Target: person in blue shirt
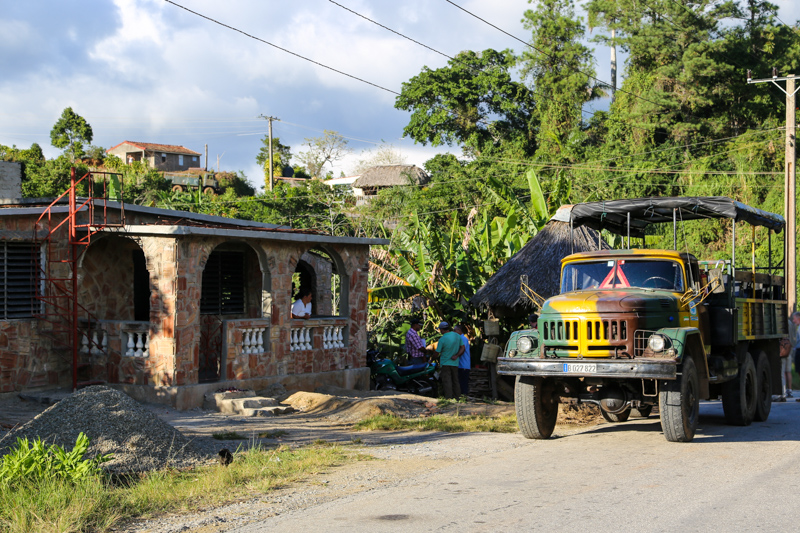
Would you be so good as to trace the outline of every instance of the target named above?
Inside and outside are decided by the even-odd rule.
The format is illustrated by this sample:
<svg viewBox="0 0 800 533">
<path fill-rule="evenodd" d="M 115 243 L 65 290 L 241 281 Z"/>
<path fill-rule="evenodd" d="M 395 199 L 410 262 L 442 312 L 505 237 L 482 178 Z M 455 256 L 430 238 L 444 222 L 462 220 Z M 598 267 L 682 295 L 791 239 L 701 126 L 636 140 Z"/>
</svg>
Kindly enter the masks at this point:
<svg viewBox="0 0 800 533">
<path fill-rule="evenodd" d="M 467 396 L 469 393 L 469 380 L 471 364 L 470 344 L 467 336 L 465 335 L 467 331 L 465 325 L 455 325 L 454 330 L 462 339 L 464 351 L 459 358 L 458 369 L 458 378 L 462 395 Z"/>
</svg>

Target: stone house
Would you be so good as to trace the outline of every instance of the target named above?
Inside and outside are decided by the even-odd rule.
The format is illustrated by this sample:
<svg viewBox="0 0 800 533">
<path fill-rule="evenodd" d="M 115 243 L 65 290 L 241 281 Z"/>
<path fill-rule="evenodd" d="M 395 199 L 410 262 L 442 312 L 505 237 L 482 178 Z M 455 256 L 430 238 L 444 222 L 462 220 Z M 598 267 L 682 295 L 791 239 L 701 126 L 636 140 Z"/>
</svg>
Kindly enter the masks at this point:
<svg viewBox="0 0 800 533">
<path fill-rule="evenodd" d="M 369 374 L 365 358 L 367 339 L 367 282 L 370 245 L 387 243 L 383 240 L 334 236 L 259 223 L 113 202 L 102 199 L 75 199 L 49 204 L 36 199 L 5 199 L 0 207 L 0 393 L 36 388 L 73 386 L 101 382 L 119 388 L 136 399 L 170 404 L 181 410 L 201 405 L 204 393 L 226 388 L 259 389 L 278 382 L 289 388 L 312 390 L 323 383 L 348 388 L 368 388 Z M 291 319 L 290 309 L 295 293 L 306 286 L 313 291 L 311 319 Z"/>
<path fill-rule="evenodd" d="M 130 164 L 135 161 L 144 161 L 148 163 L 149 167 L 157 170 L 170 172 L 187 170 L 193 168 L 200 168 L 200 158 L 201 154 L 182 146 L 151 143 L 125 141 L 105 151 L 109 154 L 117 156 L 126 164 Z"/>
</svg>

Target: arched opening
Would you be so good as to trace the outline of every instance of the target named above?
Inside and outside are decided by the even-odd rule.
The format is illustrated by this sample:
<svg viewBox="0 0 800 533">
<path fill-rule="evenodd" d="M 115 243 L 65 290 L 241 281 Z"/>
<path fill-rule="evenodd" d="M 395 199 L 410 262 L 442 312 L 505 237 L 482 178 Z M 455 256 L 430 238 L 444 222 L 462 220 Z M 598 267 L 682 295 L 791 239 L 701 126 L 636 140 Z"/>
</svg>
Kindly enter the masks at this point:
<svg viewBox="0 0 800 533">
<path fill-rule="evenodd" d="M 300 293 L 306 289 L 310 290 L 312 295 L 312 316 L 317 318 L 349 316 L 349 280 L 341 260 L 337 254 L 322 247 L 316 247 L 304 253 L 298 261 L 293 277 L 292 290 L 292 303 L 297 300 Z"/>
<path fill-rule="evenodd" d="M 203 271 L 200 301 L 200 311 L 201 333 L 198 375 L 199 382 L 209 382 L 218 381 L 224 375 L 222 351 L 224 328 L 224 320 L 247 318 L 260 318 L 263 314 L 265 290 L 270 290 L 264 285 L 269 283 L 269 277 L 263 273 L 258 255 L 252 247 L 243 243 L 225 243 L 218 246 L 210 253 Z"/>
<path fill-rule="evenodd" d="M 91 245 L 82 256 L 79 271 L 80 285 L 78 301 L 80 305 L 99 320 L 149 321 L 150 291 L 150 280 L 144 253 L 136 242 L 128 238 L 110 236 L 98 240 Z"/>
<path fill-rule="evenodd" d="M 111 235 L 103 237 L 92 243 L 81 257 L 78 268 L 79 278 L 78 302 L 80 306 L 78 380 L 91 382 L 96 381 L 115 383 L 141 383 L 146 381 L 146 364 L 128 365 L 125 360 L 147 358 L 149 351 L 150 317 L 150 278 L 144 252 L 137 242 L 129 238 Z"/>
</svg>

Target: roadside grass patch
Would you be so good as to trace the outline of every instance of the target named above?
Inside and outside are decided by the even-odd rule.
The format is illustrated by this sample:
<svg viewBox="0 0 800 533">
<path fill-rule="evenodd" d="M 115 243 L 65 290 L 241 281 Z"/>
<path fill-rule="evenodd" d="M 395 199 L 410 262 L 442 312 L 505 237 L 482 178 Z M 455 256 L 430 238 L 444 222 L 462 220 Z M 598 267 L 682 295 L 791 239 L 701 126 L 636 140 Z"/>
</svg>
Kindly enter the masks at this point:
<svg viewBox="0 0 800 533">
<path fill-rule="evenodd" d="M 183 471 L 167 470 L 128 476 L 125 484 L 113 484 L 108 476 L 94 476 L 74 482 L 58 478 L 23 481 L 12 485 L 0 484 L 0 529 L 2 533 L 108 531 L 123 520 L 134 518 L 146 519 L 168 512 L 189 512 L 252 497 L 290 483 L 309 478 L 334 466 L 365 459 L 360 454 L 346 451 L 343 447 L 327 444 L 294 449 L 285 446 L 269 449 L 258 446 L 234 453 L 234 460 L 229 466 L 209 465 Z"/>
<path fill-rule="evenodd" d="M 230 431 L 228 432 L 222 432 L 212 433 L 212 437 L 217 440 L 243 440 L 247 438 L 234 431 Z"/>
<path fill-rule="evenodd" d="M 438 397 L 436 405 L 440 408 L 444 408 L 456 404 L 467 404 L 467 398 L 463 396 L 457 399 L 449 399 L 442 397 Z"/>
<path fill-rule="evenodd" d="M 259 433 L 258 436 L 260 438 L 273 439 L 277 439 L 286 435 L 287 435 L 287 431 L 283 430 L 273 430 L 275 431 L 270 431 Z"/>
<path fill-rule="evenodd" d="M 361 431 L 397 431 L 401 430 L 422 431 L 438 431 L 450 433 L 473 432 L 490 432 L 513 433 L 518 430 L 515 414 L 508 414 L 497 417 L 489 417 L 482 415 L 454 416 L 446 415 L 436 415 L 428 417 L 406 419 L 390 414 L 382 414 L 367 418 L 355 424 L 353 429 Z"/>
</svg>

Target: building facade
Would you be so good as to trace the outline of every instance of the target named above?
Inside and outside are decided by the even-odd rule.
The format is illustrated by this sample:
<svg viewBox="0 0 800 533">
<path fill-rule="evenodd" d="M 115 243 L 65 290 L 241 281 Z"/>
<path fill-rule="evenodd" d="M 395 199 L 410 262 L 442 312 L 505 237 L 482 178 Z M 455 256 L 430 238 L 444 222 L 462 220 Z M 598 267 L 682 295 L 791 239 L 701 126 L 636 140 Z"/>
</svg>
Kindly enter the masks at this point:
<svg viewBox="0 0 800 533">
<path fill-rule="evenodd" d="M 370 245 L 385 243 L 372 239 L 338 237 L 239 220 L 94 200 L 82 208 L 58 203 L 49 207 L 21 200 L 7 202 L 0 211 L 1 270 L 6 281 L 0 289 L 0 392 L 95 383 L 114 385 L 137 399 L 167 403 L 181 409 L 199 406 L 205 393 L 226 388 L 259 389 L 278 382 L 289 388 L 311 390 L 326 384 L 349 388 L 368 388 L 369 372 L 365 360 L 367 337 L 367 277 Z M 292 319 L 290 309 L 298 290 L 311 288 L 313 312 L 311 319 Z"/>
<path fill-rule="evenodd" d="M 117 156 L 126 164 L 130 164 L 136 161 L 144 161 L 153 169 L 169 172 L 180 171 L 201 167 L 200 158 L 201 154 L 182 146 L 151 143 L 125 141 L 105 151 L 109 154 Z"/>
</svg>

